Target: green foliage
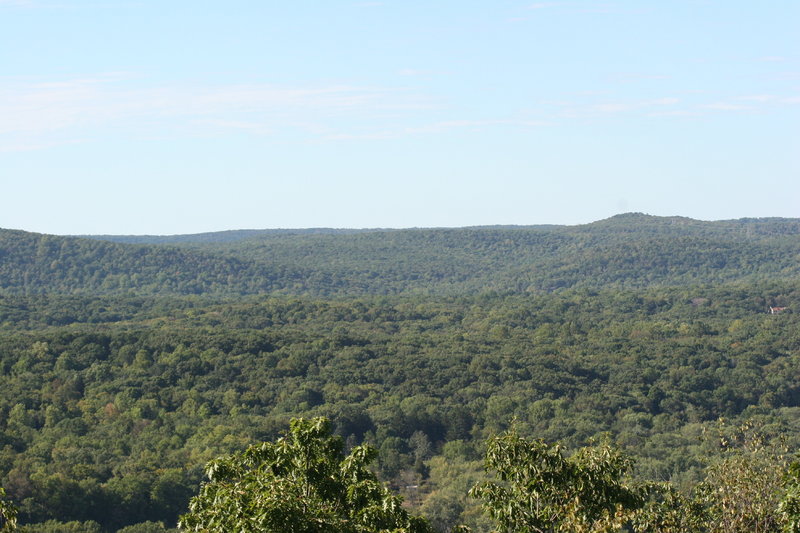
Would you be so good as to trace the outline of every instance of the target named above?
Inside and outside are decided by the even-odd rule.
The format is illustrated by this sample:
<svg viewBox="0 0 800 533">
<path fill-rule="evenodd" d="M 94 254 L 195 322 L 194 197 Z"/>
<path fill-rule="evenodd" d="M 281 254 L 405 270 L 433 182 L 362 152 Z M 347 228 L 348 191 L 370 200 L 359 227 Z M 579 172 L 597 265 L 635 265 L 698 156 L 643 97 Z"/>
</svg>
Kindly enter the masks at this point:
<svg viewBox="0 0 800 533">
<path fill-rule="evenodd" d="M 513 429 L 489 441 L 486 458 L 487 469 L 496 471 L 500 481 L 486 481 L 475 486 L 470 494 L 483 500 L 484 506 L 496 522 L 500 533 L 529 532 L 621 531 L 673 533 L 690 532 L 719 533 L 797 531 L 798 462 L 788 464 L 786 450 L 779 442 L 769 442 L 756 424 L 747 423 L 734 430 L 722 423 L 717 426 L 720 449 L 715 452 L 705 473 L 705 479 L 695 487 L 691 497 L 682 494 L 669 483 L 642 483 L 635 485 L 623 483 L 622 477 L 632 465 L 630 458 L 606 444 L 583 448 L 571 457 L 565 457 L 559 446 L 522 438 Z"/>
<path fill-rule="evenodd" d="M 748 423 L 732 431 L 723 425 L 718 440 L 721 449 L 720 457 L 707 468 L 705 480 L 698 486 L 696 499 L 705 510 L 707 530 L 711 533 L 767 532 L 780 530 L 791 512 L 785 503 L 790 495 L 785 493 L 789 461 L 786 449 L 778 443 L 769 442 L 757 428 Z"/>
<path fill-rule="evenodd" d="M 619 516 L 644 506 L 643 490 L 627 485 L 622 479 L 631 467 L 631 460 L 618 450 L 605 443 L 599 446 L 582 448 L 570 457 L 565 457 L 560 447 L 547 444 L 540 439 L 532 440 L 521 437 L 513 429 L 489 440 L 486 455 L 486 470 L 495 471 L 500 481 L 487 481 L 477 485 L 471 491 L 471 495 L 483 500 L 484 506 L 498 524 L 500 532 L 528 533 L 550 531 L 601 530 L 616 523 Z"/>
<path fill-rule="evenodd" d="M 638 532 L 678 533 L 701 532 L 707 531 L 706 522 L 707 517 L 702 504 L 676 490 L 670 483 L 650 483 L 645 488 L 647 499 L 645 505 L 632 514 L 630 525 L 633 531 Z"/>
<path fill-rule="evenodd" d="M 367 442 L 380 451 L 375 470 L 414 514 L 425 513 L 441 531 L 463 522 L 479 532 L 488 528 L 476 501 L 464 495 L 482 477 L 477 450 L 517 418 L 520 432 L 577 449 L 607 431 L 636 462 L 635 479 L 671 480 L 676 493 L 651 490 L 648 506 L 678 509 L 693 487 L 705 479 L 709 448 L 698 440 L 702 427 L 722 416 L 738 422 L 752 417 L 784 436 L 791 450 L 800 445 L 800 302 L 798 220 L 769 219 L 711 223 L 631 214 L 577 227 L 499 227 L 450 230 L 248 232 L 163 239 L 144 238 L 133 244 L 0 231 L 0 482 L 19 509 L 20 524 L 93 520 L 108 532 L 148 521 L 174 526 L 202 479 L 202 466 L 216 456 L 238 453 L 254 442 L 274 440 L 292 417 L 327 417 L 350 449 Z M 789 308 L 779 315 L 768 315 L 769 305 Z M 787 496 L 784 516 L 793 511 Z"/>
<path fill-rule="evenodd" d="M 423 519 L 412 517 L 402 508 L 400 499 L 390 493 L 366 467 L 375 456 L 375 450 L 366 446 L 356 446 L 346 457 L 342 452 L 342 439 L 332 436 L 329 422 L 323 418 L 292 420 L 289 434 L 272 443 L 267 442 L 249 448 L 243 453 L 211 462 L 207 467 L 208 482 L 203 485 L 199 495 L 192 499 L 189 512 L 181 518 L 180 527 L 189 531 L 248 532 L 368 533 L 391 532 L 425 533 L 431 530 Z"/>
<path fill-rule="evenodd" d="M 492 526 L 489 518 L 484 515 L 473 499 L 468 497 L 469 489 L 485 478 L 483 462 L 474 457 L 464 441 L 452 441 L 443 447 L 442 454 L 432 458 L 427 462 L 429 469 L 429 476 L 426 482 L 426 493 L 419 509 L 422 514 L 427 517 L 438 531 L 449 531 L 456 525 L 466 525 L 477 531 L 486 531 Z"/>
<path fill-rule="evenodd" d="M 480 291 L 544 292 L 566 288 L 646 287 L 795 278 L 800 270 L 793 259 L 800 250 L 800 221 L 772 219 L 709 222 L 629 214 L 582 226 L 484 227 L 477 228 L 350 231 L 346 230 L 235 232 L 166 238 L 129 237 L 69 238 L 0 229 L 0 293 L 13 294 L 192 294 L 237 295 L 273 293 L 345 296 L 420 293 L 449 295 Z"/>
<path fill-rule="evenodd" d="M 17 523 L 17 518 L 18 510 L 12 503 L 2 499 L 5 495 L 5 490 L 0 486 L 0 532 L 13 531 L 15 530 Z"/>
<path fill-rule="evenodd" d="M 328 300 L 280 297 L 214 303 L 193 298 L 155 299 L 69 298 L 71 308 L 85 310 L 80 323 L 48 326 L 42 321 L 65 302 L 63 297 L 0 297 L 12 312 L 0 320 L 0 448 L 0 482 L 20 508 L 20 522 L 94 520 L 110 530 L 149 520 L 173 526 L 202 478 L 202 465 L 216 456 L 242 450 L 250 443 L 276 438 L 292 416 L 327 416 L 350 447 L 366 441 L 380 450 L 378 473 L 406 497 L 407 504 L 426 509 L 442 528 L 457 521 L 478 527 L 474 501 L 464 499 L 464 489 L 432 471 L 433 463 L 455 440 L 476 451 L 488 435 L 501 433 L 516 416 L 521 431 L 576 449 L 606 431 L 637 461 L 636 477 L 674 481 L 684 492 L 703 479 L 704 451 L 698 441 L 700 427 L 721 416 L 737 419 L 755 417 L 785 433 L 792 448 L 798 447 L 800 414 L 800 314 L 769 315 L 762 311 L 768 303 L 800 307 L 800 291 L 795 283 L 623 291 L 566 291 L 545 295 L 484 295 L 458 298 L 404 297 Z M 125 320 L 102 321 L 125 309 Z M 451 460 L 451 468 L 475 469 Z"/>
<path fill-rule="evenodd" d="M 117 530 L 117 533 L 178 533 L 179 530 L 166 528 L 162 522 L 157 522 L 147 521 L 137 524 L 127 526 Z"/>
<path fill-rule="evenodd" d="M 800 532 L 800 461 L 795 460 L 789 466 L 786 476 L 786 491 L 779 504 L 778 510 L 784 522 L 784 530 L 788 533 L 796 533 Z"/>
<path fill-rule="evenodd" d="M 49 520 L 44 522 L 36 524 L 22 526 L 18 529 L 18 533 L 104 533 L 103 528 L 96 521 L 84 521 L 86 522 L 76 521 L 62 522 L 55 520 Z"/>
</svg>

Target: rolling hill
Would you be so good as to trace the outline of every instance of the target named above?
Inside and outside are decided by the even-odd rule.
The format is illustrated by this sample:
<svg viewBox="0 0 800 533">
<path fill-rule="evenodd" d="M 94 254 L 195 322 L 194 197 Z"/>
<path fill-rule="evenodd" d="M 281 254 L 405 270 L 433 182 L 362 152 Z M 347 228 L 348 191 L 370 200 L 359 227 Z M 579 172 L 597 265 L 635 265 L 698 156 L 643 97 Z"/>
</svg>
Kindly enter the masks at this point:
<svg viewBox="0 0 800 533">
<path fill-rule="evenodd" d="M 7 294 L 194 294 L 214 295 L 281 294 L 324 296 L 413 293 L 452 295 L 489 291 L 510 292 L 544 292 L 573 287 L 643 287 L 789 279 L 800 274 L 800 219 L 748 219 L 708 222 L 679 217 L 657 217 L 631 213 L 581 226 L 498 226 L 449 229 L 361 230 L 247 230 L 165 237 L 139 236 L 63 237 L 0 229 L 0 292 Z"/>
</svg>

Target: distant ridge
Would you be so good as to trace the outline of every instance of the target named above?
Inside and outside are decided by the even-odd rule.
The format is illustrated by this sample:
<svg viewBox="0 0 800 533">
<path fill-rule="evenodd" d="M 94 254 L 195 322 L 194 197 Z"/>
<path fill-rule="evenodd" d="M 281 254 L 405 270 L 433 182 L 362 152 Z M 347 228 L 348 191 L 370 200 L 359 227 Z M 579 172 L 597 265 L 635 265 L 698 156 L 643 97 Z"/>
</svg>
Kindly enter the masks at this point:
<svg viewBox="0 0 800 533">
<path fill-rule="evenodd" d="M 586 224 L 570 225 L 545 224 L 527 225 L 509 225 L 505 224 L 456 227 L 370 228 L 285 228 L 228 230 L 190 234 L 160 235 L 71 235 L 67 237 L 82 238 L 129 244 L 194 244 L 227 243 L 260 238 L 293 235 L 349 235 L 363 233 L 434 230 L 447 231 L 470 230 L 544 230 L 595 229 L 603 227 L 626 227 L 630 230 L 642 229 L 642 225 L 667 231 L 677 226 L 722 230 L 723 232 L 738 228 L 742 229 L 757 230 L 762 234 L 791 234 L 800 233 L 800 219 L 777 217 L 747 218 L 713 221 L 704 221 L 681 216 L 659 216 L 636 212 L 626 212 Z"/>
<path fill-rule="evenodd" d="M 75 237 L 121 243 L 136 244 L 181 244 L 222 243 L 232 242 L 265 236 L 279 235 L 338 234 L 348 234 L 373 231 L 390 231 L 379 229 L 347 229 L 325 228 L 308 228 L 306 229 L 267 229 L 255 230 L 251 229 L 231 230 L 193 234 L 163 235 L 76 235 Z"/>
<path fill-rule="evenodd" d="M 459 228 L 299 228 L 226 230 L 217 232 L 208 232 L 193 234 L 159 235 L 73 235 L 68 237 L 82 238 L 128 244 L 193 244 L 230 243 L 262 237 L 268 237 L 292 235 L 347 235 L 363 233 L 426 230 L 494 229 L 551 229 L 565 226 L 551 225 L 533 225 L 529 226 L 509 225 L 484 225 L 480 226 L 470 226 Z"/>
<path fill-rule="evenodd" d="M 683 217 L 660 217 L 636 213 L 625 213 L 589 224 L 573 226 L 482 226 L 463 228 L 372 229 L 333 229 L 329 228 L 225 231 L 191 235 L 58 237 L 15 230 L 0 230 L 0 294 L 187 294 L 210 295 L 279 294 L 334 296 L 411 293 L 456 295 L 486 291 L 533 292 L 573 288 L 670 286 L 795 279 L 800 275 L 800 219 L 768 218 L 706 222 Z"/>
</svg>

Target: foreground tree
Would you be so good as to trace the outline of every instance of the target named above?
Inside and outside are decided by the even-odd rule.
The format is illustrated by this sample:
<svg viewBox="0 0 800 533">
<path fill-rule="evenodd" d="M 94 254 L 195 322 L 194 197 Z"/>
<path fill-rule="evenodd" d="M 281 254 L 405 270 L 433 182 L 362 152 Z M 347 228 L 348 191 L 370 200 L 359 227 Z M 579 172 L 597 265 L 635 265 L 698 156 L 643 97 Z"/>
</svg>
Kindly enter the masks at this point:
<svg viewBox="0 0 800 533">
<path fill-rule="evenodd" d="M 357 446 L 345 457 L 341 439 L 332 435 L 329 421 L 323 418 L 292 420 L 289 433 L 275 442 L 251 446 L 244 452 L 210 462 L 206 472 L 209 479 L 190 503 L 190 512 L 180 518 L 179 527 L 184 530 L 218 532 L 345 533 L 428 533 L 432 531 L 424 519 L 410 516 L 402 506 L 402 500 L 388 491 L 366 466 L 376 457 L 376 450 L 367 446 Z"/>
<path fill-rule="evenodd" d="M 669 533 L 800 533 L 800 461 L 790 462 L 790 454 L 780 439 L 770 441 L 753 422 L 732 428 L 721 422 L 716 429 L 717 436 L 713 441 L 719 454 L 706 470 L 705 479 L 694 490 L 691 496 L 682 494 L 668 483 L 648 483 L 634 486 L 624 483 L 624 476 L 631 466 L 631 459 L 607 444 L 583 448 L 570 457 L 565 457 L 560 446 L 520 437 L 513 429 L 489 441 L 486 456 L 486 469 L 497 473 L 500 482 L 488 481 L 475 486 L 470 494 L 483 499 L 484 507 L 495 521 L 498 533 L 591 532 L 625 531 Z"/>
<path fill-rule="evenodd" d="M 791 522 L 795 504 L 792 499 L 794 487 L 789 450 L 779 441 L 772 441 L 762 434 L 759 426 L 748 421 L 737 427 L 729 427 L 721 422 L 717 428 L 717 440 L 721 456 L 707 468 L 704 481 L 696 488 L 695 501 L 703 507 L 706 517 L 706 530 L 712 533 L 760 533 L 784 530 L 792 531 Z"/>
<path fill-rule="evenodd" d="M 784 521 L 784 527 L 786 532 L 793 533 L 800 533 L 800 461 L 794 461 L 789 467 L 786 478 L 786 491 L 779 505 L 779 510 Z"/>
<path fill-rule="evenodd" d="M 0 532 L 14 531 L 17 524 L 17 508 L 12 503 L 2 499 L 5 494 L 5 490 L 0 486 Z"/>
<path fill-rule="evenodd" d="M 631 466 L 631 460 L 607 444 L 583 448 L 570 457 L 565 457 L 559 445 L 550 445 L 541 440 L 530 440 L 520 437 L 513 429 L 489 441 L 486 456 L 486 470 L 497 472 L 500 482 L 487 481 L 472 488 L 471 495 L 483 500 L 484 506 L 498 525 L 498 531 L 504 533 L 531 533 L 563 531 L 617 531 L 645 502 L 644 491 L 624 485 L 622 479 Z"/>
<path fill-rule="evenodd" d="M 647 485 L 646 490 L 648 497 L 645 505 L 633 513 L 631 522 L 629 526 L 631 531 L 645 533 L 706 533 L 706 513 L 701 503 L 680 493 L 670 483 L 655 483 Z"/>
</svg>

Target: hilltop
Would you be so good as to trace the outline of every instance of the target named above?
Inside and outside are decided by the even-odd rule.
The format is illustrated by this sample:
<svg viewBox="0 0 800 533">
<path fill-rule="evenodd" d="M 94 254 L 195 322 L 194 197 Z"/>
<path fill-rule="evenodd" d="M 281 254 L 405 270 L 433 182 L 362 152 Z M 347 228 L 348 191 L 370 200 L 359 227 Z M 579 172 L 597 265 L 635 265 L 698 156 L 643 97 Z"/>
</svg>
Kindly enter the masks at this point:
<svg viewBox="0 0 800 533">
<path fill-rule="evenodd" d="M 800 219 L 747 219 L 707 222 L 680 217 L 659 217 L 630 213 L 580 226 L 490 226 L 461 228 L 244 230 L 173 236 L 118 236 L 64 237 L 0 229 L 0 294 L 182 294 L 211 295 L 286 294 L 320 296 L 348 296 L 411 293 L 454 295 L 489 291 L 538 293 L 567 288 L 621 287 L 626 288 L 790 279 L 800 273 Z"/>
</svg>

